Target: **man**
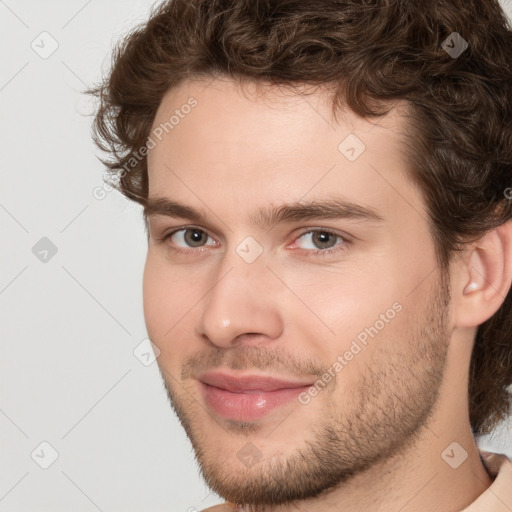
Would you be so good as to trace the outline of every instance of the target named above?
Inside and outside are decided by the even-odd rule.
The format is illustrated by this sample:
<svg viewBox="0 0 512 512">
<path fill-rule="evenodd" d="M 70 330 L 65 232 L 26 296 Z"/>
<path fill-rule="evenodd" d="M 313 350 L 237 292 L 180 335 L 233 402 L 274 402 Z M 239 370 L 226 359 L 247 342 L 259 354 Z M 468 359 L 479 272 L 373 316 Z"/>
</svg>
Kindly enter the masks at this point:
<svg viewBox="0 0 512 512">
<path fill-rule="evenodd" d="M 148 233 L 148 251 L 144 277 L 144 313 L 149 336 L 159 351 L 158 363 L 172 405 L 193 445 L 205 482 L 227 502 L 209 510 L 280 511 L 512 511 L 512 463 L 505 455 L 480 452 L 474 438 L 490 431 L 509 414 L 512 366 L 512 31 L 496 1 L 335 1 L 173 0 L 163 4 L 117 50 L 111 73 L 93 93 L 102 99 L 95 123 L 96 142 L 113 156 L 104 163 L 120 177 L 118 189 L 143 206 Z"/>
</svg>

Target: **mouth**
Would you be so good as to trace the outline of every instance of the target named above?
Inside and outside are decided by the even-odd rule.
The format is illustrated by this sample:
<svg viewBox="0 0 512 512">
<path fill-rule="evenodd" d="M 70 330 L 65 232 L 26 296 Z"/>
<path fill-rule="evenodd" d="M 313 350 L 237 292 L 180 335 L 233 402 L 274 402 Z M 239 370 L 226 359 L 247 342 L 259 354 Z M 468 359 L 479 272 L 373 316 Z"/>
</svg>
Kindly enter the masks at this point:
<svg viewBox="0 0 512 512">
<path fill-rule="evenodd" d="M 262 418 L 272 410 L 284 405 L 297 398 L 299 394 L 307 390 L 312 384 L 312 382 L 284 380 L 269 376 L 245 375 L 237 377 L 233 375 L 217 372 L 209 372 L 198 377 L 203 398 L 208 408 L 218 415 L 228 419 L 250 422 Z"/>
</svg>

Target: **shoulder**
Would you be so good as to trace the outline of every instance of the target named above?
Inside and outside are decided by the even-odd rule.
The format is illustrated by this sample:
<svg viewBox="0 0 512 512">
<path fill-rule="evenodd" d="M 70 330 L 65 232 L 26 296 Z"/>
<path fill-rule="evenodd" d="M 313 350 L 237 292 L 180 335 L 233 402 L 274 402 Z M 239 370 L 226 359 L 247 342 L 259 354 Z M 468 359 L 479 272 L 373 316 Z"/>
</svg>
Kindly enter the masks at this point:
<svg viewBox="0 0 512 512">
<path fill-rule="evenodd" d="M 239 509 L 238 508 L 236 504 L 225 502 L 227 503 L 225 503 L 204 509 L 202 512 L 235 512 Z"/>
<path fill-rule="evenodd" d="M 506 512 L 512 510 L 512 461 L 505 454 L 493 453 L 480 450 L 482 461 L 489 475 L 493 481 L 488 489 L 483 492 L 472 504 L 465 508 L 462 512 Z"/>
<path fill-rule="evenodd" d="M 479 451 L 482 457 L 482 460 L 489 474 L 494 478 L 498 476 L 502 472 L 509 472 L 512 466 L 512 460 L 503 454 L 490 452 L 482 450 Z"/>
</svg>

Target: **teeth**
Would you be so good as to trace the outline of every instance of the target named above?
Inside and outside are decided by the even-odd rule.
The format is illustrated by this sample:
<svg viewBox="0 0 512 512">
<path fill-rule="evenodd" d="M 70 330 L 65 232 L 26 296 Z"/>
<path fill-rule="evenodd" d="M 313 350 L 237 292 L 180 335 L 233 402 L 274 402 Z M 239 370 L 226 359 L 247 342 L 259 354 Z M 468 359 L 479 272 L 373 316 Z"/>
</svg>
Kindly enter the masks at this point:
<svg viewBox="0 0 512 512">
<path fill-rule="evenodd" d="M 231 392 L 239 394 L 252 394 L 263 393 L 266 391 L 258 390 L 245 390 L 241 391 L 231 391 Z"/>
<path fill-rule="evenodd" d="M 285 388 L 282 389 L 266 390 L 250 390 L 236 391 L 232 391 L 230 392 L 235 393 L 239 394 L 241 393 L 244 394 L 256 394 L 267 393 L 284 390 Z"/>
<path fill-rule="evenodd" d="M 258 394 L 271 392 L 277 390 L 247 390 L 235 391 L 225 390 L 232 393 L 241 394 Z"/>
</svg>

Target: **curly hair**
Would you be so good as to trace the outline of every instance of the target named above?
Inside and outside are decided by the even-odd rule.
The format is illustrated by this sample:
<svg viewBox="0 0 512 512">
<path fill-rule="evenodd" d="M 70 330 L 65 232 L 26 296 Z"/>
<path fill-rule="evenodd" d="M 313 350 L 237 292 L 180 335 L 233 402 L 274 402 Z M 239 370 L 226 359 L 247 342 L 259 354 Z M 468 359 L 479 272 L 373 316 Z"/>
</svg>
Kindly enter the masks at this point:
<svg viewBox="0 0 512 512">
<path fill-rule="evenodd" d="M 394 100 L 405 100 L 410 109 L 405 152 L 410 164 L 410 175 L 426 199 L 430 229 L 440 269 L 445 272 L 454 254 L 492 229 L 512 219 L 512 172 L 512 26 L 496 0 L 191 0 L 170 0 L 154 7 L 148 21 L 132 30 L 114 49 L 110 73 L 99 84 L 87 91 L 100 101 L 93 123 L 93 140 L 109 157 L 101 160 L 112 177 L 118 176 L 114 186 L 130 199 L 144 205 L 148 196 L 147 157 L 139 151 L 146 146 L 154 118 L 164 95 L 181 81 L 226 76 L 240 83 L 328 86 L 332 89 L 332 113 L 345 105 L 364 118 L 375 119 L 388 113 Z M 469 413 L 474 435 L 489 433 L 512 412 L 508 388 L 512 383 L 512 293 L 510 289 L 500 309 L 477 329 L 469 373 Z M 449 54 L 455 39 L 467 45 L 459 55 Z"/>
</svg>

